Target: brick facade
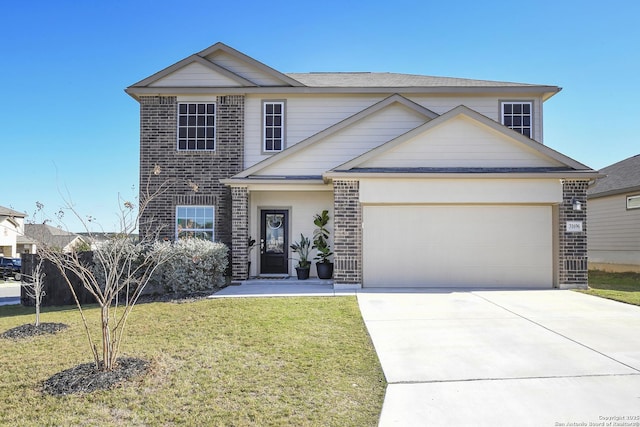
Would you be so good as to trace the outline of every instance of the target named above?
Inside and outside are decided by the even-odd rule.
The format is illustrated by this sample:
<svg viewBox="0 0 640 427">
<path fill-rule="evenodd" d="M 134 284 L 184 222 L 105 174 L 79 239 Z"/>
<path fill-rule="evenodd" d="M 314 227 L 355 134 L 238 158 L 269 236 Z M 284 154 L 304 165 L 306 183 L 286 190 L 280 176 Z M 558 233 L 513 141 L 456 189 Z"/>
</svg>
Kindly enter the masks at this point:
<svg viewBox="0 0 640 427">
<path fill-rule="evenodd" d="M 249 201 L 247 187 L 231 187 L 233 215 L 232 224 L 232 237 L 234 249 L 232 263 L 232 280 L 245 280 L 248 275 L 248 251 L 249 231 L 248 227 L 249 207 Z"/>
<path fill-rule="evenodd" d="M 339 285 L 362 285 L 362 209 L 359 199 L 359 182 L 355 180 L 334 180 L 333 184 L 334 188 L 334 284 Z"/>
<path fill-rule="evenodd" d="M 215 239 L 228 245 L 232 251 L 231 266 L 234 280 L 246 280 L 248 256 L 247 252 L 249 203 L 247 189 L 240 187 L 230 188 L 218 182 L 242 171 L 244 164 L 244 97 L 240 95 L 216 97 L 216 151 L 177 151 L 177 98 L 173 96 L 140 96 L 140 196 L 143 201 L 146 194 L 160 192 L 149 203 L 141 218 L 140 229 L 141 236 L 159 230 L 159 237 L 172 240 L 175 235 L 175 213 L 177 205 L 215 205 Z M 587 268 L 587 210 L 586 193 L 588 179 L 563 180 L 563 202 L 558 208 L 558 286 L 563 287 L 586 287 L 588 283 Z M 333 181 L 334 194 L 334 281 L 336 285 L 362 286 L 362 209 L 359 199 L 359 181 L 337 179 Z M 582 232 L 566 232 L 567 221 L 582 221 Z M 582 203 L 582 210 L 574 212 L 572 203 L 575 198 Z"/>
<path fill-rule="evenodd" d="M 586 288 L 588 284 L 587 249 L 587 202 L 586 193 L 589 180 L 563 180 L 563 201 L 559 208 L 559 230 L 558 283 L 560 288 Z M 582 232 L 567 232 L 566 225 L 568 221 L 582 222 Z M 581 202 L 581 210 L 573 210 L 573 199 Z"/>
<path fill-rule="evenodd" d="M 139 232 L 143 235 L 159 230 L 159 237 L 173 240 L 175 236 L 175 221 L 176 205 L 215 205 L 215 239 L 224 243 L 232 249 L 232 206 L 230 189 L 218 181 L 221 179 L 228 178 L 242 171 L 244 162 L 244 95 L 216 96 L 216 144 L 215 151 L 177 151 L 177 98 L 173 96 L 140 96 L 140 105 L 141 140 L 140 149 L 140 190 L 141 200 L 148 193 L 162 192 L 151 200 L 141 218 Z M 153 173 L 155 167 L 159 166 L 159 175 Z"/>
</svg>

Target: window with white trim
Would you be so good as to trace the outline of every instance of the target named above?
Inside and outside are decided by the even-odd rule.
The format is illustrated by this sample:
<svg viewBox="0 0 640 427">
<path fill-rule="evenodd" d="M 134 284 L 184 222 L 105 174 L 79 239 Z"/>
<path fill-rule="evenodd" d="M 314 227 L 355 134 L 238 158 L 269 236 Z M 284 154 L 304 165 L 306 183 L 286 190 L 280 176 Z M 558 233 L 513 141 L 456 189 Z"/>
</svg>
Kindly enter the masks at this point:
<svg viewBox="0 0 640 427">
<path fill-rule="evenodd" d="M 532 139 L 532 116 L 533 102 L 502 102 L 501 113 L 502 123 L 506 126 Z"/>
<path fill-rule="evenodd" d="M 627 196 L 626 201 L 626 205 L 627 209 L 640 209 L 640 195 L 636 195 L 634 196 Z"/>
<path fill-rule="evenodd" d="M 176 239 L 195 238 L 214 241 L 214 220 L 215 210 L 213 206 L 176 206 Z"/>
<path fill-rule="evenodd" d="M 263 152 L 278 152 L 283 150 L 284 146 L 284 113 L 285 107 L 284 102 L 279 101 L 277 102 L 268 101 L 263 103 Z"/>
<path fill-rule="evenodd" d="M 192 102 L 188 103 L 178 103 L 178 128 L 177 149 L 181 151 L 211 151 L 215 150 L 215 113 L 216 107 L 215 103 L 199 103 Z"/>
</svg>

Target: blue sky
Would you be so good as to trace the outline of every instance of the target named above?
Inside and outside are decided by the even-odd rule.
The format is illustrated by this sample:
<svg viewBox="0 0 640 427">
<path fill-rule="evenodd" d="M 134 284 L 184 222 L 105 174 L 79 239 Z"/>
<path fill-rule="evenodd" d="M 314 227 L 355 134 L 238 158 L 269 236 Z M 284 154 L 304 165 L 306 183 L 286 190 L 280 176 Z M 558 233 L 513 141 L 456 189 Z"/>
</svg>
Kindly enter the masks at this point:
<svg viewBox="0 0 640 427">
<path fill-rule="evenodd" d="M 0 145 L 2 149 L 4 187 L 0 204 L 33 215 L 38 200 L 50 217 L 69 199 L 82 217 L 93 216 L 106 231 L 117 230 L 118 195 L 131 200 L 138 190 L 138 103 L 123 92 L 126 87 L 220 40 L 281 72 L 335 71 L 383 71 L 557 85 L 564 89 L 544 104 L 545 144 L 597 170 L 640 152 L 640 140 L 635 129 L 640 120 L 640 45 L 640 3 L 634 0 L 599 2 L 544 0 L 523 3 L 500 1 L 388 1 L 256 2 L 117 0 L 99 1 L 40 1 L 6 2 L 0 7 L 0 74 L 5 102 L 0 104 Z M 62 221 L 71 231 L 83 231 L 68 212 Z"/>
</svg>

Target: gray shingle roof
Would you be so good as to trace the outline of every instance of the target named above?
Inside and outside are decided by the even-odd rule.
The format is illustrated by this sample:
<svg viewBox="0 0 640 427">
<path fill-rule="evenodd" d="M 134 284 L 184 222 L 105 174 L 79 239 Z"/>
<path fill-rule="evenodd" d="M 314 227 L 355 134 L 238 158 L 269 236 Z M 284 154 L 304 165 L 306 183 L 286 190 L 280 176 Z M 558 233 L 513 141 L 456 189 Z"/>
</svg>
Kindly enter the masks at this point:
<svg viewBox="0 0 640 427">
<path fill-rule="evenodd" d="M 588 191 L 589 196 L 603 195 L 620 193 L 630 191 L 640 190 L 640 154 L 639 154 L 626 159 L 601 169 L 599 172 L 608 176 L 598 179 L 595 184 Z"/>
<path fill-rule="evenodd" d="M 30 238 L 40 243 L 42 243 L 52 247 L 56 247 L 61 249 L 65 248 L 76 239 L 82 239 L 82 237 L 76 234 L 45 224 L 25 224 L 25 235 Z"/>
<path fill-rule="evenodd" d="M 25 213 L 19 212 L 12 209 L 1 206 L 0 207 L 0 216 L 11 216 L 23 218 L 27 216 Z"/>
<path fill-rule="evenodd" d="M 287 73 L 286 75 L 309 87 L 530 87 L 537 87 L 541 85 L 519 83 L 444 77 L 394 73 L 354 72 L 314 72 L 312 73 Z"/>
</svg>

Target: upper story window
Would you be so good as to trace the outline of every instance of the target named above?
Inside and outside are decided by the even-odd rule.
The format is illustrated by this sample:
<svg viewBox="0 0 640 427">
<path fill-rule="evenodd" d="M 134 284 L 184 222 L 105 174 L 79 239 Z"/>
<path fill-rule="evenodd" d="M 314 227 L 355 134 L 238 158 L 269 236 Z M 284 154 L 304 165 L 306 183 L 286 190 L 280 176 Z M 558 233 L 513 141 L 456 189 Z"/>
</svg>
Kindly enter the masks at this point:
<svg viewBox="0 0 640 427">
<path fill-rule="evenodd" d="M 276 102 L 268 101 L 263 103 L 263 152 L 278 152 L 283 150 L 284 146 L 284 132 L 285 110 L 284 102 L 280 101 Z"/>
<path fill-rule="evenodd" d="M 215 150 L 215 103 L 178 103 L 178 137 L 177 146 L 178 150 L 200 151 L 211 150 Z"/>
<path fill-rule="evenodd" d="M 627 209 L 640 209 L 640 195 L 635 195 L 637 196 L 627 196 L 626 201 Z"/>
<path fill-rule="evenodd" d="M 214 241 L 214 206 L 176 206 L 176 239 L 189 238 L 197 238 Z"/>
<path fill-rule="evenodd" d="M 502 116 L 502 123 L 506 126 L 532 139 L 532 102 L 503 102 L 501 114 Z"/>
</svg>

